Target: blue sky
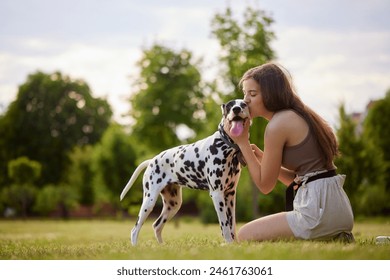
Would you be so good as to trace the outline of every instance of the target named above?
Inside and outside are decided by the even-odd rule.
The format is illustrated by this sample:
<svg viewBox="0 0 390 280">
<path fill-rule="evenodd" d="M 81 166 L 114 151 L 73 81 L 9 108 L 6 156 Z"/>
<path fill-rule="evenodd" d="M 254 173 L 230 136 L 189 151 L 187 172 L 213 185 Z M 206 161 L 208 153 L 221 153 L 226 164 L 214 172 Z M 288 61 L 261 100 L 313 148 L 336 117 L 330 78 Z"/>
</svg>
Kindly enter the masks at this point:
<svg viewBox="0 0 390 280">
<path fill-rule="evenodd" d="M 217 79 L 218 65 L 216 61 L 219 49 L 216 40 L 211 37 L 210 21 L 216 12 L 222 12 L 228 4 L 237 18 L 241 17 L 243 9 L 248 5 L 262 9 L 276 21 L 271 27 L 278 38 L 271 44 L 277 55 L 277 61 L 286 67 L 292 75 L 296 89 L 304 102 L 333 124 L 337 124 L 338 106 L 343 101 L 348 111 L 363 111 L 368 101 L 384 97 L 386 91 L 390 88 L 390 0 L 338 0 L 319 1 L 299 0 L 291 1 L 283 0 L 243 1 L 235 0 L 193 1 L 171 0 L 166 1 L 104 0 L 1 0 L 0 5 L 0 111 L 4 111 L 9 103 L 15 99 L 18 86 L 26 80 L 27 75 L 38 70 L 49 72 L 58 70 L 74 78 L 84 79 L 91 87 L 94 95 L 107 97 L 113 108 L 117 119 L 127 123 L 120 116 L 129 110 L 127 99 L 132 91 L 130 78 L 137 74 L 135 63 L 141 56 L 141 49 L 157 42 L 177 50 L 185 48 L 193 52 L 195 56 L 204 58 L 204 75 L 206 79 Z"/>
</svg>

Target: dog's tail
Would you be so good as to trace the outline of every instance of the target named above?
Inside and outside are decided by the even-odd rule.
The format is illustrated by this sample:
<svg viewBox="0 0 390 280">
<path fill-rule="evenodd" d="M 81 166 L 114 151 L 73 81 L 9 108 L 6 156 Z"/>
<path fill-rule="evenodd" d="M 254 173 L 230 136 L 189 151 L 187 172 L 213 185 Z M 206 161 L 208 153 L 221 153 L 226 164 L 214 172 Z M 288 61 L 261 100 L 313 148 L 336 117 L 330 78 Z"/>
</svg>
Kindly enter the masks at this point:
<svg viewBox="0 0 390 280">
<path fill-rule="evenodd" d="M 146 160 L 139 165 L 136 169 L 125 187 L 122 192 L 120 196 L 120 200 L 123 200 L 124 197 L 130 189 L 131 187 L 134 183 L 138 177 L 141 172 L 147 167 L 150 161 L 150 159 L 148 160 Z"/>
</svg>

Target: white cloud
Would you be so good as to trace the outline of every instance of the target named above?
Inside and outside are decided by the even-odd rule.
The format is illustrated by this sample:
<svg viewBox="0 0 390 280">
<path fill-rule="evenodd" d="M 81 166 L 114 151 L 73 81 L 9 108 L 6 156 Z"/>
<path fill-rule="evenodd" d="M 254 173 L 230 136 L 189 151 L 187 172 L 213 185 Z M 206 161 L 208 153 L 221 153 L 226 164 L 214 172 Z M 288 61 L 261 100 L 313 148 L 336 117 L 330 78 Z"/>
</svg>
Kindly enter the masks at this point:
<svg viewBox="0 0 390 280">
<path fill-rule="evenodd" d="M 147 47 L 157 42 L 177 50 L 185 48 L 193 52 L 196 57 L 204 57 L 205 63 L 204 72 L 207 79 L 219 78 L 217 60 L 219 47 L 216 40 L 212 39 L 210 24 L 212 16 L 226 7 L 226 1 L 203 1 L 190 4 L 179 1 L 171 1 L 167 4 L 143 2 L 139 6 L 133 1 L 119 1 L 107 6 L 105 2 L 94 3 L 93 9 L 88 5 L 74 1 L 61 3 L 64 7 L 47 5 L 41 0 L 21 14 L 16 1 L 9 2 L 17 8 L 12 10 L 0 9 L 0 21 L 8 24 L 0 26 L 0 108 L 14 99 L 18 86 L 25 81 L 27 75 L 37 70 L 50 72 L 58 70 L 72 77 L 87 80 L 95 96 L 107 96 L 118 117 L 129 109 L 126 99 L 131 92 L 131 82 L 128 77 L 136 73 L 135 61 L 141 56 L 141 47 Z M 343 2 L 332 1 L 312 2 L 304 0 L 292 3 L 279 0 L 261 2 L 259 6 L 274 15 L 275 23 L 273 28 L 278 38 L 273 44 L 279 60 L 292 74 L 299 94 L 305 102 L 331 122 L 336 122 L 338 103 L 344 101 L 350 111 L 362 111 L 369 99 L 382 97 L 390 85 L 390 36 L 388 18 L 385 12 L 388 2 L 377 0 L 366 5 L 366 1 Z M 241 18 L 244 6 L 241 1 L 231 1 L 235 18 Z M 54 15 L 53 10 L 77 7 L 70 22 L 68 14 Z M 43 15 L 52 12 L 48 18 Z"/>
<path fill-rule="evenodd" d="M 55 43 L 33 38 L 29 38 L 20 43 L 25 47 L 38 51 L 38 54 L 26 54 L 22 55 L 18 54 L 6 53 L 0 54 L 0 71 L 1 79 L 0 90 L 1 94 L 0 103 L 4 105 L 9 103 L 15 98 L 17 91 L 16 84 L 22 84 L 28 75 L 38 70 L 46 72 L 60 71 L 64 74 L 68 75 L 75 79 L 83 79 L 90 85 L 92 92 L 95 96 L 106 97 L 113 106 L 117 119 L 122 114 L 129 110 L 128 102 L 124 101 L 130 95 L 130 82 L 129 75 L 135 75 L 134 62 L 140 58 L 140 49 L 129 46 L 115 47 L 117 46 L 102 46 L 77 43 L 64 47 L 60 50 L 49 54 L 45 50 L 56 45 Z"/>
<path fill-rule="evenodd" d="M 348 111 L 364 111 L 366 104 L 372 99 L 382 98 L 390 85 L 390 57 L 389 53 L 390 39 L 390 32 L 385 31 L 379 32 L 374 31 L 358 32 L 344 32 L 314 29 L 307 27 L 300 27 L 296 28 L 285 28 L 277 33 L 279 39 L 273 44 L 279 56 L 279 60 L 292 74 L 298 93 L 307 104 L 317 111 L 333 124 L 337 121 L 338 107 L 343 101 Z"/>
</svg>

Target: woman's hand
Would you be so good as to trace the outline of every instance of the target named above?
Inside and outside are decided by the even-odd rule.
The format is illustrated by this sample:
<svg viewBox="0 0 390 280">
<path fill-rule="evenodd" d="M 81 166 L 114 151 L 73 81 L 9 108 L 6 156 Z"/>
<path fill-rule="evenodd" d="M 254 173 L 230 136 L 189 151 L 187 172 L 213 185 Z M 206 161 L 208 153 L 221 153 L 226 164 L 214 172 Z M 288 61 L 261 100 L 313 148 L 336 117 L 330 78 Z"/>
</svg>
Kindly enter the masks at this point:
<svg viewBox="0 0 390 280">
<path fill-rule="evenodd" d="M 260 163 L 262 162 L 263 155 L 263 151 L 254 144 L 251 144 L 251 147 L 254 154 Z"/>
</svg>

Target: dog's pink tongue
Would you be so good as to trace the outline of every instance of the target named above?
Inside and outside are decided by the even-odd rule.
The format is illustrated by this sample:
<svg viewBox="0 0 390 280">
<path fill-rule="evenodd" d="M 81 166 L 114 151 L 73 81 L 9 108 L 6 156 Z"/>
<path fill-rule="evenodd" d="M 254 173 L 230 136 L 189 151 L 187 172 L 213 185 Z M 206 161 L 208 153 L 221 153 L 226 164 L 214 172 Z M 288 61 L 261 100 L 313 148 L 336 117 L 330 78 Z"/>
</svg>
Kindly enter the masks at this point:
<svg viewBox="0 0 390 280">
<path fill-rule="evenodd" d="M 242 121 L 232 121 L 232 126 L 230 130 L 231 135 L 235 137 L 240 136 L 243 131 L 244 128 L 243 123 Z"/>
</svg>

